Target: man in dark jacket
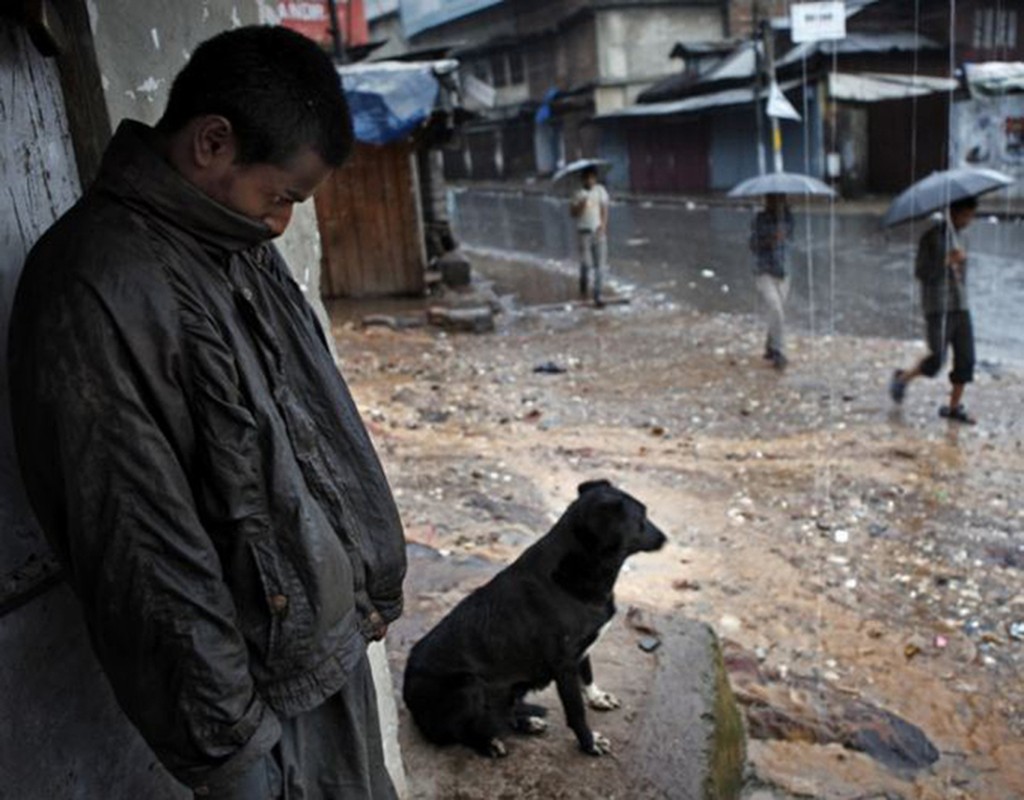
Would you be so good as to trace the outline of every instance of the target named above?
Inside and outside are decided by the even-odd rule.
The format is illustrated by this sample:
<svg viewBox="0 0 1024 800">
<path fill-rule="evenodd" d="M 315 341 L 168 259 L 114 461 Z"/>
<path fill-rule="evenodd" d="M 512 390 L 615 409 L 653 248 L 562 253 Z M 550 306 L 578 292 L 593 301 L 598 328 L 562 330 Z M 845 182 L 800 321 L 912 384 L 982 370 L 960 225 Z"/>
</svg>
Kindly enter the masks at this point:
<svg viewBox="0 0 1024 800">
<path fill-rule="evenodd" d="M 80 597 L 92 641 L 122 707 L 168 769 L 200 797 L 257 800 L 273 798 L 393 798 L 384 764 L 366 648 L 401 612 L 405 557 L 400 520 L 382 468 L 314 315 L 270 240 L 285 230 L 294 203 L 304 201 L 352 148 L 351 125 L 336 70 L 312 42 L 280 28 L 242 28 L 204 42 L 174 82 L 165 113 L 155 129 L 125 121 L 110 144 L 97 179 L 79 203 L 47 232 L 29 255 L 13 311 L 10 349 L 12 401 L 19 459 L 34 510 Z"/>
<path fill-rule="evenodd" d="M 930 378 L 937 375 L 945 361 L 947 348 L 953 350 L 953 367 L 949 375 L 951 386 L 949 403 L 939 408 L 940 416 L 954 422 L 974 424 L 976 419 L 965 410 L 962 400 L 966 385 L 972 381 L 975 367 L 975 349 L 972 318 L 969 310 L 966 280 L 967 272 L 966 228 L 971 224 L 976 213 L 978 199 L 970 197 L 950 204 L 944 221 L 931 227 L 920 239 L 916 260 L 915 273 L 921 285 L 921 301 L 925 319 L 926 341 L 929 353 L 910 369 L 896 371 L 890 381 L 890 394 L 895 403 L 902 403 L 909 383 L 922 375 Z"/>
</svg>

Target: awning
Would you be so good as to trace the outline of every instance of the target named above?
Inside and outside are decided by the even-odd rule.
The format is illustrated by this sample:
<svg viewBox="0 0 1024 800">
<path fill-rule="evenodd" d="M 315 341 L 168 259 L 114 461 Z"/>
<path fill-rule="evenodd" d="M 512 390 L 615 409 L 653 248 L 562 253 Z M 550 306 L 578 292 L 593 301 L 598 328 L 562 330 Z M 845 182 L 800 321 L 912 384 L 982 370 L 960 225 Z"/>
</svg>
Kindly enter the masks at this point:
<svg viewBox="0 0 1024 800">
<path fill-rule="evenodd" d="M 832 99 L 849 102 L 868 103 L 917 97 L 942 92 L 948 92 L 957 88 L 958 82 L 954 79 L 942 77 L 900 74 L 870 73 L 829 73 L 828 78 L 829 93 Z"/>
<path fill-rule="evenodd" d="M 754 91 L 752 87 L 743 87 L 702 95 L 694 96 L 680 100 L 655 103 L 637 104 L 597 116 L 596 120 L 624 119 L 687 114 L 708 109 L 749 104 L 754 102 Z M 779 85 L 782 90 L 787 91 L 800 85 L 801 81 L 795 80 Z M 768 100 L 766 90 L 762 95 L 762 101 Z"/>
<path fill-rule="evenodd" d="M 383 145 L 398 141 L 408 136 L 426 121 L 439 106 L 441 87 L 440 77 L 452 73 L 459 65 L 454 59 L 429 62 L 402 62 L 394 61 L 357 64 L 338 68 L 352 116 L 356 139 L 367 144 Z"/>
<path fill-rule="evenodd" d="M 972 95 L 993 96 L 1024 92 L 1024 62 L 985 62 L 983 63 L 969 63 L 965 65 L 965 72 L 969 89 Z"/>
</svg>

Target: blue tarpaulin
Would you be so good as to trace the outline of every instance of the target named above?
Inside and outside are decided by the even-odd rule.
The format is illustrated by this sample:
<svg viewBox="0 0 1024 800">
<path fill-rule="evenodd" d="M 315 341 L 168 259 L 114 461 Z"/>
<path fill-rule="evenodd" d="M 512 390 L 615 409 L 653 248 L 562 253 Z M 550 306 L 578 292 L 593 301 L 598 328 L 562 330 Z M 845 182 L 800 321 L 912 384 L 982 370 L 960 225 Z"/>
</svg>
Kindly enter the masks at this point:
<svg viewBox="0 0 1024 800">
<path fill-rule="evenodd" d="M 352 116 L 356 138 L 361 142 L 377 145 L 383 145 L 404 139 L 424 123 L 438 105 L 440 85 L 437 75 L 452 71 L 458 64 L 453 61 L 434 62 L 383 62 L 340 67 L 339 71 Z"/>
</svg>

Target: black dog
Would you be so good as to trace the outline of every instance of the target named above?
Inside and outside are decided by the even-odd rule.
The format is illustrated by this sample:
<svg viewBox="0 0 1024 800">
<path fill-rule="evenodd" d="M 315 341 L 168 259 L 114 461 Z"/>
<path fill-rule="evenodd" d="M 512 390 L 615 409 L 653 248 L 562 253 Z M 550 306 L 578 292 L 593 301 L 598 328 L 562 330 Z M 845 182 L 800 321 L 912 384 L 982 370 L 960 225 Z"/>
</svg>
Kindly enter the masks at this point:
<svg viewBox="0 0 1024 800">
<path fill-rule="evenodd" d="M 422 734 L 437 744 L 463 743 L 492 758 L 507 753 L 499 736 L 509 730 L 525 733 L 542 733 L 546 728 L 544 709 L 523 703 L 524 696 L 554 681 L 568 721 L 583 751 L 597 756 L 611 751 L 609 741 L 588 727 L 584 707 L 584 694 L 593 708 L 610 709 L 620 705 L 613 696 L 600 691 L 594 683 L 588 651 L 615 612 L 613 587 L 621 567 L 630 554 L 661 549 L 667 538 L 647 519 L 644 505 L 604 480 L 580 484 L 579 495 L 552 529 L 497 576 L 464 599 L 412 649 L 404 676 L 403 698 Z"/>
</svg>

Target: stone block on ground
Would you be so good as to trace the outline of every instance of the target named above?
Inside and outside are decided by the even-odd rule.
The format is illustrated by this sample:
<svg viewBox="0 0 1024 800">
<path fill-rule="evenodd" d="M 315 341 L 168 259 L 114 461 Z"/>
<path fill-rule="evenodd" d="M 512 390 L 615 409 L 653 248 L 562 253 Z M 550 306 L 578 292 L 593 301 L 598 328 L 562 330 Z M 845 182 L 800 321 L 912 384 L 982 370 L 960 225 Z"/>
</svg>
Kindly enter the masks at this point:
<svg viewBox="0 0 1024 800">
<path fill-rule="evenodd" d="M 428 321 L 432 324 L 453 331 L 476 333 L 492 332 L 495 328 L 494 313 L 490 307 L 459 308 L 455 309 L 440 307 L 433 307 L 428 310 Z"/>
<path fill-rule="evenodd" d="M 438 258 L 434 267 L 440 272 L 442 282 L 449 287 L 464 287 L 469 285 L 471 281 L 471 263 L 461 250 L 456 249 L 448 252 Z"/>
</svg>

